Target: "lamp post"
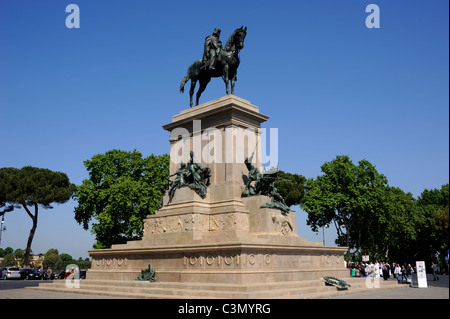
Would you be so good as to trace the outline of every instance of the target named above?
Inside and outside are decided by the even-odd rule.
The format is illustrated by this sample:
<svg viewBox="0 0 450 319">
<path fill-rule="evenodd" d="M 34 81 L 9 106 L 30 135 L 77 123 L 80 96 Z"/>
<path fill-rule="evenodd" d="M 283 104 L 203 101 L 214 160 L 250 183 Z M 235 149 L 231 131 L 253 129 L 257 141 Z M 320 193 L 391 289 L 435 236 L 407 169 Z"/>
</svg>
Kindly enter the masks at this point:
<svg viewBox="0 0 450 319">
<path fill-rule="evenodd" d="M 325 242 L 324 229 L 329 227 L 329 225 L 325 225 L 322 227 L 323 233 L 323 244 L 325 247 Z"/>
<path fill-rule="evenodd" d="M 2 219 L 0 225 L 0 246 L 1 244 L 1 239 L 3 231 L 6 230 L 6 227 L 4 227 L 4 215 L 2 215 Z"/>
</svg>

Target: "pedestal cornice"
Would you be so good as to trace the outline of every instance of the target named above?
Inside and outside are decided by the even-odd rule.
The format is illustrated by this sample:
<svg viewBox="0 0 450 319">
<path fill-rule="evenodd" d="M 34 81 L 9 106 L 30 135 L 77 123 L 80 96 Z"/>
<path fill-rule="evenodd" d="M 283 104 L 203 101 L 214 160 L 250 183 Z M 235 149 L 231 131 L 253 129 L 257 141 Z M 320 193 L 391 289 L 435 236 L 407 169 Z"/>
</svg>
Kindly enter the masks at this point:
<svg viewBox="0 0 450 319">
<path fill-rule="evenodd" d="M 178 114 L 172 117 L 172 122 L 162 126 L 164 129 L 170 131 L 178 127 L 183 127 L 192 130 L 192 121 L 197 120 L 202 120 L 202 129 L 208 127 L 234 125 L 246 127 L 258 128 L 262 122 L 268 121 L 269 117 L 260 113 L 259 112 L 259 108 L 248 101 L 233 95 L 228 95 L 199 105 L 182 111 Z"/>
</svg>

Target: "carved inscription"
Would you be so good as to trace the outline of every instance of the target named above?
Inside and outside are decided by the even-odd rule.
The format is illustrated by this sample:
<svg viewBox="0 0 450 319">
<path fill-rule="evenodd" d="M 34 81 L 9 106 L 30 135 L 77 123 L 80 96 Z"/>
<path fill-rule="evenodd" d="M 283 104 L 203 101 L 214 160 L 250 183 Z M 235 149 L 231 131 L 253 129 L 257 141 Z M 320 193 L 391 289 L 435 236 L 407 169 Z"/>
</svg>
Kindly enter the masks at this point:
<svg viewBox="0 0 450 319">
<path fill-rule="evenodd" d="M 246 267 L 244 266 L 250 267 L 254 266 L 259 267 L 269 266 L 274 263 L 275 256 L 268 254 L 244 254 L 232 254 L 220 255 L 206 254 L 185 256 L 183 257 L 184 261 L 184 267 L 189 268 L 195 267 L 196 268 L 221 268 Z"/>
<path fill-rule="evenodd" d="M 126 267 L 128 264 L 128 260 L 127 258 L 119 257 L 118 258 L 114 257 L 109 257 L 107 258 L 98 258 L 93 259 L 92 266 L 93 269 L 113 269 Z"/>
</svg>

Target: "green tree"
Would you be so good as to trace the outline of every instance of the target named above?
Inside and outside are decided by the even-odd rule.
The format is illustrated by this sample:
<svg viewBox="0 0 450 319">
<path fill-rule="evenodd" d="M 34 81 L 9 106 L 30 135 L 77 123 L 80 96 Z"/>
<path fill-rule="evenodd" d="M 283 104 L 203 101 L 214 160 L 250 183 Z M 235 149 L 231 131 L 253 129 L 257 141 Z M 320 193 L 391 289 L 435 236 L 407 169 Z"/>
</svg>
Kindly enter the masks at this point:
<svg viewBox="0 0 450 319">
<path fill-rule="evenodd" d="M 75 261 L 74 259 L 72 263 L 77 265 L 80 269 L 87 269 L 91 267 L 91 261 L 87 257 L 84 261 L 80 256 L 79 259 Z"/>
<path fill-rule="evenodd" d="M 5 182 L 0 180 L 0 216 L 4 215 L 8 212 L 10 212 L 14 210 L 15 206 L 7 201 L 7 192 L 8 188 L 6 183 Z M 6 178 L 6 173 L 15 171 L 15 169 L 6 168 L 2 168 L 1 170 L 0 168 L 0 178 Z"/>
<path fill-rule="evenodd" d="M 10 266 L 17 266 L 17 262 L 15 258 L 12 254 L 6 254 L 3 258 L 3 260 L 1 264 L 1 266 L 7 267 Z"/>
<path fill-rule="evenodd" d="M 65 268 L 70 264 L 74 264 L 75 262 L 72 256 L 66 253 L 62 253 L 60 256 L 60 263 L 58 264 L 58 268 Z"/>
<path fill-rule="evenodd" d="M 67 175 L 61 172 L 56 172 L 46 169 L 27 166 L 21 169 L 13 168 L 0 168 L 0 196 L 4 202 L 14 206 L 21 205 L 32 220 L 32 227 L 29 234 L 24 257 L 24 264 L 28 266 L 29 257 L 31 250 L 31 246 L 38 222 L 38 209 L 39 205 L 46 209 L 54 208 L 50 205 L 56 203 L 60 204 L 68 201 L 71 197 L 75 188 L 75 184 L 71 184 Z"/>
<path fill-rule="evenodd" d="M 19 248 L 14 251 L 14 257 L 15 257 L 17 261 L 18 259 L 19 264 L 23 265 L 25 253 L 25 250 Z"/>
<path fill-rule="evenodd" d="M 304 194 L 304 190 L 306 178 L 301 175 L 290 173 L 285 172 L 280 170 L 278 172 L 278 176 L 280 179 L 275 182 L 275 186 L 280 194 L 284 199 L 287 206 L 292 206 L 300 204 L 303 198 Z"/>
<path fill-rule="evenodd" d="M 438 248 L 442 252 L 448 251 L 449 243 L 449 208 L 448 206 L 442 209 L 437 210 L 434 216 L 431 220 L 432 226 L 436 235 Z"/>
<path fill-rule="evenodd" d="M 449 189 L 449 184 L 447 183 L 439 189 L 433 189 L 431 190 L 425 189 L 417 199 L 418 206 L 421 216 L 421 223 L 417 228 L 420 230 L 416 244 L 417 257 L 430 262 L 438 251 L 442 256 L 449 249 L 448 226 Z"/>
<path fill-rule="evenodd" d="M 416 201 L 413 197 L 411 193 L 406 193 L 399 188 L 387 186 L 384 190 L 381 202 L 378 209 L 374 213 L 367 225 L 365 233 L 365 241 L 362 243 L 366 250 L 370 252 L 374 259 L 389 260 L 390 257 L 396 260 L 411 260 L 411 245 L 417 238 L 418 231 L 417 226 L 420 221 L 420 215 L 418 214 Z"/>
<path fill-rule="evenodd" d="M 157 156 L 153 155 L 143 158 L 141 153 L 135 150 L 130 152 L 119 150 L 112 150 L 102 154 L 98 154 L 83 163 L 89 173 L 89 179 L 83 180 L 82 184 L 77 187 L 74 198 L 78 201 L 78 205 L 75 209 L 75 220 L 87 230 L 92 221 L 92 232 L 96 237 L 95 249 L 108 248 L 113 244 L 124 243 L 128 240 L 136 240 L 142 238 L 143 220 L 146 215 L 154 213 L 159 206 L 167 185 L 166 177 L 169 173 L 169 155 Z"/>
<path fill-rule="evenodd" d="M 2 216 L 7 212 L 13 211 L 15 207 L 13 206 L 15 205 L 7 205 L 4 201 L 2 202 L 0 198 L 0 216 Z M 1 197 L 1 193 L 0 195 Z"/>
<path fill-rule="evenodd" d="M 53 249 L 49 249 L 44 255 L 43 265 L 44 269 L 53 268 L 53 269 L 58 268 L 58 266 L 61 262 L 61 257 L 57 249 L 51 248 Z"/>
<path fill-rule="evenodd" d="M 13 255 L 14 251 L 13 248 L 9 247 L 7 247 L 4 249 L 0 248 L 0 257 L 5 257 L 3 256 L 10 254 L 8 255 Z"/>
<path fill-rule="evenodd" d="M 324 163 L 320 168 L 324 174 L 314 179 L 307 179 L 305 186 L 305 195 L 301 204 L 301 208 L 308 213 L 307 224 L 311 226 L 312 230 L 317 232 L 319 228 L 334 223 L 338 236 L 337 243 L 348 247 L 348 255 L 351 260 L 351 248 L 359 250 L 361 246 L 361 241 L 369 221 L 380 206 L 384 188 L 388 184 L 385 176 L 378 173 L 373 165 L 366 160 L 362 160 L 356 165 L 345 155 L 336 157 L 333 161 Z"/>
</svg>

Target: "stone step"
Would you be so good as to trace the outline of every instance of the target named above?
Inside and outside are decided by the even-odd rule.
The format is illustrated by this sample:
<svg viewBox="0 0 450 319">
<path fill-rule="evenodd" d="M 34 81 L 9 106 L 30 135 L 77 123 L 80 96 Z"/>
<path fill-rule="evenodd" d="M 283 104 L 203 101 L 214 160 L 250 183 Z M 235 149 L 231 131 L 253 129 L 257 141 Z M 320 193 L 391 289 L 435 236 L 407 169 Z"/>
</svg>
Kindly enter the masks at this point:
<svg viewBox="0 0 450 319">
<path fill-rule="evenodd" d="M 335 290 L 335 288 L 323 285 L 309 285 L 301 287 L 284 287 L 268 288 L 256 290 L 254 289 L 246 290 L 245 287 L 225 287 L 221 290 L 214 286 L 195 287 L 197 289 L 191 289 L 192 285 L 182 286 L 184 285 L 153 285 L 153 283 L 148 283 L 124 285 L 116 285 L 85 283 L 81 284 L 79 288 L 68 288 L 64 283 L 58 283 L 54 284 L 41 284 L 37 289 L 52 291 L 83 293 L 87 291 L 96 292 L 104 292 L 110 295 L 116 295 L 116 293 L 121 293 L 128 296 L 132 295 L 136 297 L 144 297 L 157 295 L 166 298 L 184 298 L 188 295 L 190 299 L 194 294 L 198 298 L 235 298 L 239 299 L 250 298 L 271 298 L 274 296 L 288 296 L 294 294 L 306 294 L 320 291 Z M 214 289 L 209 288 L 214 287 Z"/>
<path fill-rule="evenodd" d="M 143 288 L 156 289 L 161 288 L 180 289 L 191 290 L 228 291 L 245 292 L 258 291 L 266 289 L 278 289 L 296 287 L 305 287 L 316 286 L 319 280 L 313 280 L 293 282 L 285 282 L 281 283 L 277 282 L 271 283 L 243 284 L 228 284 L 216 283 L 212 284 L 204 283 L 188 283 L 166 282 L 155 282 L 125 281 L 92 280 L 83 280 L 79 283 L 84 287 L 95 285 L 96 286 L 103 286 L 106 288 L 110 286 L 118 287 Z M 52 283 L 44 283 L 40 285 L 51 285 L 54 287 L 63 287 L 66 285 L 64 280 L 59 280 Z"/>
<path fill-rule="evenodd" d="M 186 299 L 186 296 L 166 295 L 161 294 L 157 293 L 151 294 L 153 293 L 141 293 L 118 291 L 101 290 L 87 289 L 81 289 L 68 288 L 38 287 L 27 287 L 24 289 L 31 289 L 44 291 L 64 293 L 71 293 L 89 295 L 100 295 L 107 296 L 124 298 L 141 299 Z M 189 299 L 210 299 L 210 298 L 203 296 L 189 295 Z"/>
<path fill-rule="evenodd" d="M 339 290 L 335 287 L 325 285 L 322 280 L 314 280 L 294 282 L 264 283 L 240 285 L 234 284 L 215 284 L 211 285 L 192 283 L 159 282 L 153 283 L 146 282 L 124 281 L 80 280 L 80 288 L 67 288 L 64 280 L 41 284 L 37 287 L 26 287 L 30 289 L 69 293 L 75 293 L 110 296 L 128 298 L 149 298 L 182 299 L 188 298 L 195 299 L 220 298 L 249 299 L 247 298 L 260 299 L 290 298 L 303 299 L 309 299 L 328 298 L 334 296 L 355 293 L 360 293 L 373 291 L 367 287 L 365 279 L 357 278 L 350 278 L 346 280 L 352 286 L 346 290 Z M 401 288 L 403 285 L 398 285 L 396 281 L 380 281 L 380 288 L 371 288 L 373 289 L 392 289 Z"/>
<path fill-rule="evenodd" d="M 395 281 L 388 281 L 380 282 L 380 287 L 378 288 L 373 287 L 371 288 L 366 285 L 365 279 L 358 279 L 358 281 L 347 280 L 347 282 L 353 286 L 348 289 L 323 291 L 312 293 L 308 295 L 300 294 L 302 295 L 292 295 L 291 299 L 292 298 L 299 299 L 323 299 L 328 298 L 345 295 L 367 293 L 372 292 L 376 289 L 383 290 L 387 290 L 405 288 L 409 286 L 405 285 L 400 285 Z"/>
<path fill-rule="evenodd" d="M 296 287 L 294 288 L 315 286 L 323 281 L 315 279 L 315 280 L 294 281 L 286 282 L 253 283 L 249 284 L 232 284 L 216 283 L 212 284 L 208 283 L 198 283 L 186 282 L 182 283 L 176 282 L 152 282 L 108 280 L 81 280 L 80 284 L 84 286 L 94 285 L 124 287 L 132 287 L 141 288 L 145 286 L 147 288 L 159 288 L 163 287 L 175 289 L 207 290 L 246 291 L 259 291 L 262 289 L 278 289 Z M 50 283 L 50 285 L 59 286 L 65 286 L 66 284 L 64 280 L 60 280 Z M 46 283 L 41 284 L 46 286 Z"/>
<path fill-rule="evenodd" d="M 320 285 L 323 286 L 323 281 L 316 279 L 314 280 L 295 281 L 285 282 L 253 283 L 251 284 L 232 284 L 216 283 L 212 284 L 206 283 L 196 283 L 186 282 L 182 283 L 176 282 L 155 282 L 129 281 L 97 280 L 81 280 L 79 284 L 85 287 L 94 285 L 97 286 L 132 287 L 141 288 L 162 288 L 200 290 L 241 291 L 258 291 L 262 289 L 274 289 L 293 288 L 308 287 Z M 365 286 L 365 279 L 355 278 L 348 278 L 344 280 L 353 286 L 358 285 Z M 57 280 L 50 283 L 42 283 L 41 286 L 50 285 L 54 287 L 63 287 L 67 285 L 64 280 Z M 398 283 L 395 281 L 387 281 L 384 283 Z"/>
</svg>

